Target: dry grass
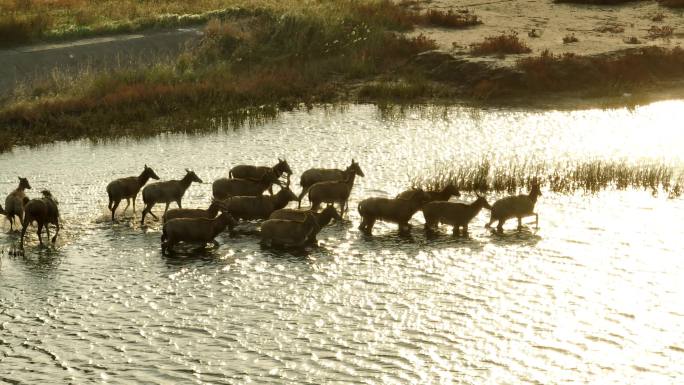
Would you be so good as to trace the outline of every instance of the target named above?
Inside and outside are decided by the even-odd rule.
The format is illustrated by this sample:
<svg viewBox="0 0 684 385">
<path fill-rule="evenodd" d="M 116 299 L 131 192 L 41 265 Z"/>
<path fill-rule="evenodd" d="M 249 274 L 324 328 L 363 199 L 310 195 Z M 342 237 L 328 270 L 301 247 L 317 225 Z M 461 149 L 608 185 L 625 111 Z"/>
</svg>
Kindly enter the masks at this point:
<svg viewBox="0 0 684 385">
<path fill-rule="evenodd" d="M 151 122 L 160 117 L 183 117 L 196 115 L 197 111 L 212 111 L 204 117 L 220 116 L 254 106 L 264 105 L 287 109 L 302 103 L 331 102 L 340 96 L 338 86 L 388 73 L 400 76 L 404 64 L 418 53 L 436 48 L 435 42 L 423 36 L 409 37 L 392 32 L 397 18 L 376 17 L 373 23 L 363 20 L 364 15 L 354 13 L 359 3 L 349 3 L 352 8 L 344 10 L 346 18 L 332 18 L 327 14 L 309 13 L 243 12 L 242 17 L 211 21 L 201 43 L 172 62 L 144 68 L 124 69 L 98 74 L 91 74 L 75 81 L 70 89 L 59 92 L 47 92 L 37 98 L 27 97 L 0 109 L 0 124 L 17 133 L 8 142 L 16 144 L 27 144 L 87 137 L 109 137 L 129 134 L 132 126 L 140 135 L 155 134 L 159 129 Z M 186 130 L 185 120 L 170 123 L 166 130 Z M 405 94 L 426 90 L 408 87 Z M 378 6 L 383 9 L 388 5 L 379 1 Z M 402 93 L 394 89 L 394 96 Z"/>
<path fill-rule="evenodd" d="M 684 8 L 684 0 L 658 0 L 659 3 L 664 6 L 674 8 Z"/>
<path fill-rule="evenodd" d="M 595 28 L 595 31 L 602 33 L 613 33 L 615 34 L 624 32 L 624 28 L 620 26 L 616 25 L 607 25 Z"/>
<path fill-rule="evenodd" d="M 555 3 L 569 3 L 580 4 L 601 5 L 621 5 L 626 3 L 635 2 L 641 0 L 554 0 Z"/>
<path fill-rule="evenodd" d="M 437 10 L 428 10 L 424 15 L 425 20 L 424 24 L 447 28 L 464 28 L 477 25 L 482 23 L 478 16 L 477 16 L 468 10 L 461 10 L 457 11 L 449 10 L 445 12 Z"/>
<path fill-rule="evenodd" d="M 577 37 L 573 34 L 568 35 L 564 36 L 562 40 L 564 44 L 568 44 L 577 42 L 579 41 Z"/>
<path fill-rule="evenodd" d="M 191 1 L 169 0 L 144 1 L 136 0 L 105 0 L 97 1 L 75 0 L 0 0 L 0 34 L 3 38 L 0 45 L 8 46 L 27 43 L 37 40 L 71 38 L 71 37 L 134 31 L 155 28 L 166 28 L 204 23 L 213 17 L 236 13 L 240 10 L 262 10 L 279 13 L 306 14 L 317 14 L 329 18 L 358 17 L 372 24 L 382 24 L 393 30 L 410 30 L 415 24 L 457 28 L 463 28 L 480 22 L 476 16 L 467 11 L 446 11 L 430 10 L 425 13 L 414 11 L 388 0 L 306 2 L 294 0 L 195 0 Z"/>
<path fill-rule="evenodd" d="M 533 180 L 537 180 L 551 191 L 558 193 L 570 194 L 580 191 L 595 193 L 604 190 L 613 190 L 642 189 L 654 193 L 662 192 L 671 197 L 681 196 L 684 185 L 684 177 L 681 170 L 666 164 L 655 162 L 631 163 L 624 161 L 614 161 L 602 160 L 583 162 L 548 164 L 525 161 L 493 166 L 486 160 L 471 163 L 453 162 L 449 164 L 461 164 L 455 168 L 444 163 L 426 174 L 412 179 L 412 186 L 433 189 L 452 183 L 461 191 L 486 191 L 505 192 L 511 194 L 523 189 L 528 189 Z"/>
<path fill-rule="evenodd" d="M 589 57 L 571 54 L 555 55 L 546 50 L 538 56 L 523 58 L 518 61 L 518 68 L 525 72 L 525 85 L 528 90 L 543 91 L 567 91 L 596 88 L 607 90 L 619 90 L 625 87 L 646 84 L 652 84 L 654 80 L 675 78 L 684 76 L 684 50 L 678 47 L 667 49 L 655 47 L 647 47 L 629 51 L 621 55 Z"/>
<path fill-rule="evenodd" d="M 517 54 L 529 53 L 531 50 L 526 43 L 519 39 L 517 33 L 503 33 L 502 35 L 486 37 L 483 42 L 475 43 L 470 46 L 470 53 L 474 55 L 494 55 Z"/>
<path fill-rule="evenodd" d="M 670 26 L 661 26 L 663 27 L 655 26 L 651 26 L 648 30 L 648 38 L 652 39 L 663 38 L 668 38 L 672 36 L 674 32 L 674 28 Z"/>
</svg>

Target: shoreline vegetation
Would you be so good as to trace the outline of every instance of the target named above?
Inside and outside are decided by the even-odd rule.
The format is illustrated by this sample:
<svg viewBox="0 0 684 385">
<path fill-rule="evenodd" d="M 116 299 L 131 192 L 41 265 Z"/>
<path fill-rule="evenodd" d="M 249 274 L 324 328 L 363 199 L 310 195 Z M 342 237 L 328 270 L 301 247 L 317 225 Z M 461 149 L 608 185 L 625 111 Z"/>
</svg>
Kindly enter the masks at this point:
<svg viewBox="0 0 684 385">
<path fill-rule="evenodd" d="M 0 153 L 18 145 L 37 145 L 57 141 L 87 138 L 98 140 L 121 137 L 143 137 L 165 132 L 198 132 L 215 128 L 210 122 L 214 119 L 225 119 L 238 125 L 246 120 L 274 117 L 280 111 L 318 104 L 370 103 L 383 104 L 408 104 L 465 102 L 484 105 L 504 105 L 523 101 L 528 104 L 556 97 L 587 98 L 608 98 L 657 90 L 684 79 L 684 49 L 643 46 L 598 56 L 553 53 L 548 51 L 518 57 L 512 65 L 503 65 L 490 57 L 527 52 L 527 44 L 513 32 L 486 38 L 465 55 L 454 55 L 437 49 L 437 43 L 424 35 L 406 35 L 418 26 L 454 29 L 471 28 L 483 22 L 468 9 L 442 10 L 413 10 L 404 3 L 381 0 L 304 3 L 300 2 L 235 1 L 235 7 L 211 13 L 203 37 L 177 57 L 150 65 L 80 73 L 66 80 L 49 79 L 19 93 L 0 105 Z M 140 9 L 141 21 L 154 12 L 153 7 L 143 1 L 149 8 Z M 196 6 L 211 6 L 218 1 L 205 0 Z M 15 18 L 30 13 L 16 10 Z M 135 6 L 125 0 L 120 7 Z M 34 3 L 27 0 L 9 3 Z"/>
<path fill-rule="evenodd" d="M 412 177 L 411 188 L 421 188 L 431 191 L 438 191 L 449 185 L 455 186 L 459 191 L 476 192 L 492 192 L 514 194 L 522 190 L 528 190 L 534 181 L 547 187 L 549 191 L 562 194 L 572 194 L 578 191 L 594 194 L 604 190 L 624 190 L 631 189 L 649 191 L 654 196 L 664 194 L 669 198 L 677 198 L 684 194 L 684 174 L 681 169 L 658 161 L 633 163 L 626 160 L 598 160 L 560 163 L 547 163 L 528 160 L 500 165 L 493 165 L 485 157 L 478 162 L 465 163 L 459 162 L 447 162 L 439 165 L 419 176 Z"/>
</svg>

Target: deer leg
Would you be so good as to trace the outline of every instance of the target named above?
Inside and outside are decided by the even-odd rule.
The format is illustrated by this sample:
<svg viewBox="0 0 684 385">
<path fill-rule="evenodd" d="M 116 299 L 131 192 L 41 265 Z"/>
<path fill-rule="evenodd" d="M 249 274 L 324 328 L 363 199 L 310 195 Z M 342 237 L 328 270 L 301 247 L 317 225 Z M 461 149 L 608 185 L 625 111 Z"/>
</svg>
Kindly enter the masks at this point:
<svg viewBox="0 0 684 385">
<path fill-rule="evenodd" d="M 49 227 L 49 223 L 47 223 L 44 225 L 45 231 L 46 229 L 47 238 L 50 239 Z"/>
<path fill-rule="evenodd" d="M 178 206 L 178 207 L 182 209 L 181 199 L 177 200 L 176 202 Z M 168 208 L 168 203 L 167 205 L 167 210 Z M 166 215 L 166 211 L 165 209 L 165 213 Z"/>
<path fill-rule="evenodd" d="M 39 240 L 40 245 L 42 246 L 43 245 L 42 238 L 42 234 L 41 236 L 43 224 L 40 222 L 38 222 L 38 228 L 37 232 Z"/>
<path fill-rule="evenodd" d="M 8 218 L 10 222 L 10 230 L 8 231 L 12 232 L 13 230 L 14 219 L 14 215 L 9 216 Z"/>
<path fill-rule="evenodd" d="M 122 216 L 124 216 L 126 212 L 130 205 L 130 198 L 126 198 L 127 203 L 124 209 L 123 208 Z"/>
<path fill-rule="evenodd" d="M 505 222 L 505 220 L 504 219 L 500 219 L 498 222 L 497 226 L 497 230 L 498 232 L 502 232 L 503 230 L 503 226 Z"/>
<path fill-rule="evenodd" d="M 212 240 L 213 245 L 218 248 L 220 246 L 219 242 L 214 239 L 215 240 Z"/>
<path fill-rule="evenodd" d="M 316 211 L 317 211 L 320 205 L 320 202 L 311 202 L 312 206 L 311 205 L 311 210 Z"/>
<path fill-rule="evenodd" d="M 135 215 L 135 203 L 137 198 L 137 194 L 135 194 L 132 199 L 132 203 L 133 215 Z"/>
<path fill-rule="evenodd" d="M 535 215 L 535 226 L 538 230 L 539 226 L 539 222 L 538 219 L 539 217 L 537 213 L 533 214 Z"/>
<path fill-rule="evenodd" d="M 523 227 L 522 222 L 522 217 L 518 216 L 520 217 L 517 217 L 518 222 L 518 226 L 517 228 L 518 230 L 522 230 Z"/>
<path fill-rule="evenodd" d="M 153 203 L 148 206 L 148 213 L 156 220 L 158 220 L 158 217 L 151 211 L 155 204 L 156 203 Z M 167 204 L 167 209 L 168 207 L 168 202 Z"/>
<path fill-rule="evenodd" d="M 375 218 L 373 218 L 368 220 L 365 228 L 366 233 L 371 234 L 372 232 L 373 227 L 375 222 Z"/>
<path fill-rule="evenodd" d="M 52 240 L 53 245 L 56 241 L 57 236 L 60 230 L 60 227 L 59 220 L 55 223 L 56 229 L 55 234 L 52 239 Z"/>
<path fill-rule="evenodd" d="M 463 236 L 467 236 L 468 234 L 468 224 L 465 224 L 463 227 Z"/>
<path fill-rule="evenodd" d="M 120 203 L 120 201 L 116 200 L 118 201 L 115 201 L 111 209 L 111 220 L 114 221 L 115 219 L 115 212 Z"/>
<path fill-rule="evenodd" d="M 23 248 L 24 240 L 25 233 L 27 228 L 29 224 L 29 219 L 27 218 L 25 218 L 22 226 L 21 235 L 20 248 L 24 249 Z"/>
</svg>

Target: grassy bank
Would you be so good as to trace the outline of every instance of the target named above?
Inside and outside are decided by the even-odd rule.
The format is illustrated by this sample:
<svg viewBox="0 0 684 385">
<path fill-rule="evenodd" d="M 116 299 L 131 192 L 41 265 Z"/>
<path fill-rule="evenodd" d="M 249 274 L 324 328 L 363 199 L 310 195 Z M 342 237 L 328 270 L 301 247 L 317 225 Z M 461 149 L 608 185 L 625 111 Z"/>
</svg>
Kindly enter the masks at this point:
<svg viewBox="0 0 684 385">
<path fill-rule="evenodd" d="M 207 26 L 202 41 L 173 61 L 150 67 L 87 74 L 74 80 L 68 88 L 45 86 L 37 98 L 29 92 L 0 109 L 2 151 L 16 144 L 37 144 L 51 141 L 128 135 L 133 129 L 138 135 L 153 134 L 162 130 L 186 130 L 186 116 L 197 116 L 200 110 L 209 118 L 265 105 L 286 109 L 305 103 L 317 103 L 348 99 L 345 94 L 350 85 L 383 75 L 400 76 L 409 75 L 414 71 L 405 64 L 418 53 L 436 48 L 434 42 L 422 36 L 408 37 L 399 32 L 411 30 L 416 25 L 437 25 L 441 27 L 464 28 L 480 21 L 470 12 L 417 12 L 388 1 L 348 2 L 327 3 L 309 8 L 294 6 L 285 13 L 275 7 L 238 9 L 212 19 Z M 152 123 L 164 116 L 162 125 Z"/>
<path fill-rule="evenodd" d="M 271 0 L 202 0 L 186 1 L 172 0 L 150 1 L 128 0 L 104 0 L 100 1 L 74 0 L 49 1 L 45 0 L 0 0 L 0 47 L 14 46 L 38 41 L 66 39 L 88 36 L 204 24 L 213 18 L 229 16 L 242 9 L 263 9 L 274 13 L 303 12 L 314 14 L 328 13 L 335 6 L 329 2 L 310 2 L 290 0 L 279 1 Z M 371 6 L 363 2 L 341 1 L 342 6 L 348 9 L 356 7 L 359 12 L 366 12 L 366 16 L 388 20 L 394 18 L 395 26 L 409 28 L 414 24 L 427 24 L 449 28 L 473 25 L 480 23 L 479 17 L 464 10 L 443 12 L 433 10 L 423 13 L 409 11 L 383 1 Z"/>
<path fill-rule="evenodd" d="M 421 187 L 431 190 L 438 190 L 451 183 L 462 191 L 491 191 L 512 194 L 529 189 L 532 181 L 536 180 L 552 192 L 570 194 L 580 191 L 587 193 L 596 193 L 603 190 L 643 189 L 654 194 L 663 193 L 672 198 L 681 196 L 684 192 L 684 174 L 679 170 L 669 165 L 657 162 L 634 163 L 625 161 L 613 161 L 601 160 L 585 162 L 548 164 L 529 161 L 493 166 L 487 159 L 472 163 L 454 162 L 434 168 L 423 176 L 414 178 L 412 182 L 412 187 Z M 454 168 L 453 164 L 460 164 Z"/>
</svg>

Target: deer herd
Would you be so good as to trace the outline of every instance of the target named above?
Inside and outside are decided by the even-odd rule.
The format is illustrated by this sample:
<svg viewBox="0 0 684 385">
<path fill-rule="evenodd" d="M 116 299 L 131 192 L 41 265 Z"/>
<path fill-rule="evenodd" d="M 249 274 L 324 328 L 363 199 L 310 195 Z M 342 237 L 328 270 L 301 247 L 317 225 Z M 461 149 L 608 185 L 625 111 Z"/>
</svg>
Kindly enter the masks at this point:
<svg viewBox="0 0 684 385">
<path fill-rule="evenodd" d="M 239 221 L 262 220 L 259 232 L 262 246 L 299 248 L 316 243 L 316 234 L 333 220 L 340 221 L 348 208 L 348 202 L 357 176 L 364 177 L 364 172 L 354 159 L 345 170 L 314 168 L 305 171 L 300 178 L 301 192 L 298 196 L 290 188 L 291 169 L 287 161 L 279 159 L 274 167 L 243 165 L 234 166 L 229 173 L 229 177 L 215 180 L 212 184 L 212 198 L 207 208 L 182 208 L 182 198 L 192 183 L 204 183 L 193 171 L 186 169 L 183 177 L 177 180 L 160 181 L 153 169 L 145 165 L 140 175 L 116 179 L 106 186 L 112 222 L 116 221 L 116 211 L 121 201 L 125 199 L 126 204 L 121 215 L 125 214 L 132 201 L 134 214 L 136 198 L 141 189 L 144 206 L 139 223 L 144 226 L 147 214 L 158 220 L 152 209 L 157 204 L 165 204 L 161 241 L 162 253 L 172 252 L 177 243 L 217 243 L 215 238 L 227 228 L 231 234 Z M 522 228 L 522 217 L 535 216 L 538 227 L 538 216 L 534 211 L 536 201 L 541 194 L 539 185 L 535 180 L 528 194 L 505 197 L 491 205 L 478 193 L 474 202 L 467 204 L 448 201 L 452 196 L 459 197 L 460 193 L 454 185 L 448 185 L 439 191 L 425 191 L 419 188 L 413 188 L 400 193 L 394 198 L 372 197 L 361 200 L 358 205 L 358 212 L 362 219 L 358 229 L 370 235 L 376 220 L 397 223 L 400 234 L 410 231 L 409 221 L 418 210 L 423 212 L 426 232 L 433 233 L 440 223 L 452 226 L 454 235 L 467 235 L 469 222 L 485 207 L 492 213 L 487 228 L 497 221 L 497 231 L 501 232 L 507 219 L 518 218 L 518 229 Z M 50 238 L 49 225 L 55 225 L 54 243 L 60 228 L 58 202 L 48 190 L 43 190 L 40 198 L 29 199 L 24 191 L 32 188 L 26 178 L 19 177 L 19 186 L 7 196 L 4 208 L 0 205 L 0 214 L 4 214 L 10 223 L 10 232 L 21 226 L 21 248 L 28 225 L 36 222 L 39 241 L 42 246 L 42 228 Z M 306 196 L 311 207 L 302 210 L 301 203 Z M 297 202 L 297 209 L 285 207 L 291 202 Z M 178 208 L 168 210 L 171 202 L 176 202 Z M 273 185 L 280 186 L 279 192 L 273 193 Z M 19 221 L 15 229 L 15 217 Z M 321 204 L 327 205 L 320 211 Z M 157 181 L 148 184 L 149 179 Z"/>
</svg>

